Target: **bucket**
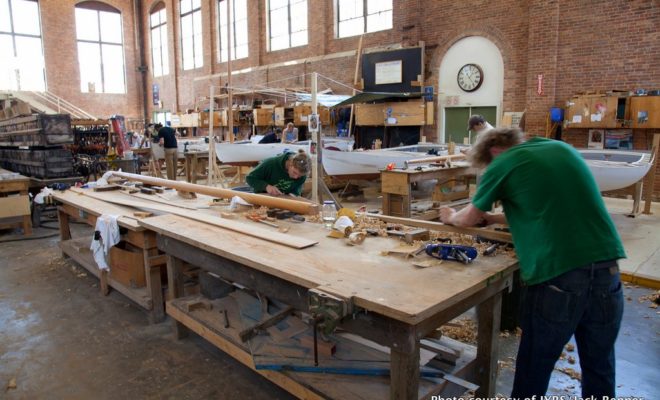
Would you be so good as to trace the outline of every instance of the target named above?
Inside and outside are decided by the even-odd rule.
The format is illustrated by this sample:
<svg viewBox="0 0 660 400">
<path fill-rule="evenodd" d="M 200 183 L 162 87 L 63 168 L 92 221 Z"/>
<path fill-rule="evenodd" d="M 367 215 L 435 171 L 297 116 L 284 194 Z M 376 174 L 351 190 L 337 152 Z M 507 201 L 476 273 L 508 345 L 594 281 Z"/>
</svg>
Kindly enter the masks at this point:
<svg viewBox="0 0 660 400">
<path fill-rule="evenodd" d="M 554 107 L 550 109 L 550 116 L 551 122 L 562 122 L 564 118 L 564 110 L 558 107 Z"/>
</svg>

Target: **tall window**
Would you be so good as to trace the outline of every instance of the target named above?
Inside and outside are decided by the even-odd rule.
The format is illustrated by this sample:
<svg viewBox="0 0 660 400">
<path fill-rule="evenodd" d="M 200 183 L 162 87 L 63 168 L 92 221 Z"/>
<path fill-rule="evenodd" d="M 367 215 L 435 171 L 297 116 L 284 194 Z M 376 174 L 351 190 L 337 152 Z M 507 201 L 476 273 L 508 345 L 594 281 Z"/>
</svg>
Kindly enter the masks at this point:
<svg viewBox="0 0 660 400">
<path fill-rule="evenodd" d="M 0 0 L 0 89 L 7 90 L 24 90 L 45 91 L 45 75 L 38 1 L 34 0 Z"/>
<path fill-rule="evenodd" d="M 182 43 L 182 47 L 183 69 L 186 70 L 198 68 L 203 66 L 202 28 L 201 11 L 201 0 L 180 0 L 181 39 Z"/>
<path fill-rule="evenodd" d="M 125 80 L 125 67 L 123 51 L 123 40 L 121 15 L 119 11 L 106 4 L 94 1 L 90 1 L 77 4 L 75 9 L 78 52 L 78 58 L 80 69 L 81 92 L 112 93 L 126 93 Z"/>
<path fill-rule="evenodd" d="M 247 0 L 232 0 L 231 13 L 231 20 L 232 60 L 248 57 L 248 36 L 247 13 Z M 220 61 L 227 62 L 227 0 L 218 0 L 219 33 L 220 39 Z"/>
<path fill-rule="evenodd" d="M 272 51 L 305 45 L 308 43 L 307 10 L 307 0 L 267 0 L 269 16 L 269 50 Z"/>
<path fill-rule="evenodd" d="M 164 3 L 159 3 L 150 14 L 150 25 L 151 47 L 153 77 L 157 77 L 169 74 L 168 51 L 167 28 L 166 11 Z"/>
<path fill-rule="evenodd" d="M 392 29 L 392 0 L 338 0 L 337 7 L 337 32 L 339 38 L 354 36 L 364 33 L 374 32 L 383 30 Z"/>
</svg>

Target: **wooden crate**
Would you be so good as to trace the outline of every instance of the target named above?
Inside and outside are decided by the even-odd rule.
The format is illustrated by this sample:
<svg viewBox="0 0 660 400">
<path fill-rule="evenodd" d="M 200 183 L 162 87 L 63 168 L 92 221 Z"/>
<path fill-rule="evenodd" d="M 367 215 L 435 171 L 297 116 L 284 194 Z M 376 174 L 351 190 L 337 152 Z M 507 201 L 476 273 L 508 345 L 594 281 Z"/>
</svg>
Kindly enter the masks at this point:
<svg viewBox="0 0 660 400">
<path fill-rule="evenodd" d="M 273 109 L 268 109 L 261 108 L 253 110 L 253 117 L 254 125 L 259 126 L 268 126 L 273 125 L 273 118 L 274 114 Z"/>
<path fill-rule="evenodd" d="M 307 105 L 297 106 L 293 107 L 293 121 L 294 125 L 299 126 L 306 126 L 308 122 L 308 117 L 311 113 L 311 106 Z"/>
<path fill-rule="evenodd" d="M 421 100 L 410 100 L 412 101 L 385 103 L 385 109 L 384 107 L 386 125 L 393 126 L 416 126 L 425 125 L 426 121 L 426 108 L 424 102 Z"/>
<path fill-rule="evenodd" d="M 216 127 L 223 126 L 227 126 L 226 117 L 226 109 L 222 109 L 213 112 L 213 126 Z M 209 128 L 209 111 L 204 111 L 199 113 L 199 127 L 204 128 Z"/>
<path fill-rule="evenodd" d="M 111 248 L 109 252 L 110 277 L 128 287 L 135 288 L 146 287 L 146 282 L 143 253 L 141 249 L 136 248 L 125 242 L 121 242 Z"/>
<path fill-rule="evenodd" d="M 632 128 L 660 128 L 660 96 L 638 96 L 630 98 L 630 117 L 632 120 Z"/>
<path fill-rule="evenodd" d="M 624 96 L 609 95 L 584 95 L 574 97 L 569 100 L 566 114 L 567 126 L 573 128 L 616 128 L 625 127 L 626 121 L 630 119 L 629 108 L 629 98 Z"/>
<path fill-rule="evenodd" d="M 356 104 L 355 111 L 355 117 L 356 125 L 361 126 L 380 126 L 384 125 L 384 114 L 383 103 L 378 104 Z"/>
</svg>

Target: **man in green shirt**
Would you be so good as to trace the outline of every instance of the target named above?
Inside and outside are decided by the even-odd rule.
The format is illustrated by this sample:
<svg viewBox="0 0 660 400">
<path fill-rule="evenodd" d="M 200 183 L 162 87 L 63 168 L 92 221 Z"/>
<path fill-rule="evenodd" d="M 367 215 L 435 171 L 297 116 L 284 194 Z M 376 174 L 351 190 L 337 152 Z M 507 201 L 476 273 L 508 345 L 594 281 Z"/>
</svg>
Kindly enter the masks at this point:
<svg viewBox="0 0 660 400">
<path fill-rule="evenodd" d="M 246 181 L 253 189 L 255 193 L 265 192 L 271 195 L 293 194 L 300 197 L 307 174 L 311 171 L 311 163 L 309 157 L 305 151 L 301 149 L 297 153 L 287 152 L 264 160 L 246 176 Z"/>
<path fill-rule="evenodd" d="M 620 326 L 623 309 L 623 299 L 617 260 L 625 257 L 623 246 L 588 167 L 576 150 L 565 143 L 543 138 L 535 138 L 525 141 L 520 130 L 503 128 L 491 130 L 482 134 L 469 154 L 474 167 L 487 167 L 472 203 L 460 211 L 445 207 L 441 209 L 441 219 L 445 223 L 461 226 L 472 226 L 482 223 L 509 223 L 520 265 L 521 277 L 526 285 L 521 322 L 523 332 L 518 354 L 512 398 L 540 397 L 545 394 L 553 368 L 565 345 L 575 334 L 582 371 L 582 396 L 598 398 L 604 396 L 615 397 L 615 372 L 614 345 Z M 489 213 L 496 200 L 501 201 L 505 214 Z"/>
</svg>

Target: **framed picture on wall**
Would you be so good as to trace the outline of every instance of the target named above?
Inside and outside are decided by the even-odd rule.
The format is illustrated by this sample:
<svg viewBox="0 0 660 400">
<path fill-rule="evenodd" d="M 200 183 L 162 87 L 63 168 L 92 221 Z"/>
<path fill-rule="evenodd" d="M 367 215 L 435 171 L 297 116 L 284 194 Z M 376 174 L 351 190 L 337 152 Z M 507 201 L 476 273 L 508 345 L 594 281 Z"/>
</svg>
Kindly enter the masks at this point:
<svg viewBox="0 0 660 400">
<path fill-rule="evenodd" d="M 605 141 L 605 131 L 600 129 L 590 129 L 588 133 L 588 149 L 603 149 Z"/>
<path fill-rule="evenodd" d="M 631 129 L 616 129 L 614 130 L 605 130 L 605 141 L 604 148 L 609 149 L 618 149 L 633 150 L 633 135 Z"/>
</svg>

